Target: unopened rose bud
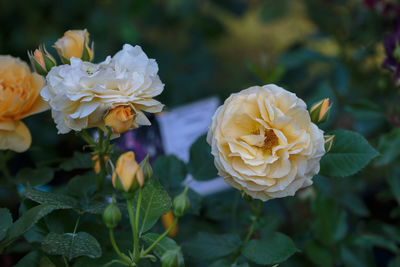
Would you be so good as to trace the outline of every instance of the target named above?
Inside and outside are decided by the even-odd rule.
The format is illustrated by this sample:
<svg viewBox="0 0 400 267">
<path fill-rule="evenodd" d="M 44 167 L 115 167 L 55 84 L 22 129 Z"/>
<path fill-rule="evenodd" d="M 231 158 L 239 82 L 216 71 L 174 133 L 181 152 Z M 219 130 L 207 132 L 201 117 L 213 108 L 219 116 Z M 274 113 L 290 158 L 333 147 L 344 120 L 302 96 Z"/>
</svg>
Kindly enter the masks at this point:
<svg viewBox="0 0 400 267">
<path fill-rule="evenodd" d="M 69 30 L 65 32 L 63 37 L 57 40 L 54 46 L 58 53 L 62 62 L 65 64 L 69 64 L 70 58 L 73 57 L 82 59 L 84 61 L 93 61 L 93 42 L 90 49 L 89 44 L 89 34 L 87 30 L 84 30 Z"/>
<path fill-rule="evenodd" d="M 109 111 L 104 120 L 106 126 L 110 126 L 116 134 L 117 133 L 121 133 L 125 132 L 131 128 L 133 127 L 135 116 L 131 107 L 127 106 L 119 106 Z"/>
<path fill-rule="evenodd" d="M 166 231 L 171 226 L 173 222 L 175 217 L 174 216 L 173 211 L 170 209 L 167 213 L 161 216 L 162 223 Z M 178 224 L 176 224 L 168 234 L 168 236 L 173 237 L 174 237 L 177 235 L 178 231 Z"/>
<path fill-rule="evenodd" d="M 325 98 L 325 99 L 313 105 L 311 109 L 310 108 L 310 113 L 311 121 L 316 124 L 320 124 L 321 123 L 326 122 L 329 116 L 330 110 L 332 105 L 329 105 L 329 98 Z"/>
<path fill-rule="evenodd" d="M 99 174 L 101 170 L 101 165 L 98 155 L 94 155 L 92 158 L 92 160 L 94 163 L 94 170 L 96 174 Z M 109 158 L 108 156 L 104 156 L 105 167 L 106 166 L 108 165 Z"/>
<path fill-rule="evenodd" d="M 324 137 L 325 141 L 324 146 L 325 144 L 325 152 L 328 153 L 331 149 L 332 148 L 335 136 L 336 135 L 325 135 Z"/>
<path fill-rule="evenodd" d="M 123 154 L 118 158 L 115 169 L 112 176 L 112 184 L 117 190 L 126 192 L 130 193 L 135 191 L 140 185 L 141 188 L 144 184 L 144 180 L 143 176 L 142 171 L 138 163 L 136 162 L 134 153 L 131 151 Z"/>
<path fill-rule="evenodd" d="M 145 159 L 140 163 L 140 166 L 142 170 L 145 183 L 153 176 L 153 171 L 151 166 L 149 162 L 149 155 L 147 155 Z"/>
<path fill-rule="evenodd" d="M 35 71 L 36 72 L 41 75 L 45 76 L 51 69 L 53 67 L 57 65 L 56 61 L 52 55 L 47 51 L 44 45 L 42 46 L 41 44 L 41 46 L 32 53 L 32 52 L 28 51 L 28 56 L 30 60 L 32 66 Z"/>
<path fill-rule="evenodd" d="M 113 202 L 109 204 L 106 208 L 103 213 L 103 218 L 105 223 L 108 228 L 114 228 L 117 226 L 121 219 L 121 214 L 120 210 L 116 204 L 115 205 L 114 200 L 113 198 Z"/>
<path fill-rule="evenodd" d="M 187 193 L 188 187 L 186 187 L 184 191 L 180 194 L 174 198 L 173 203 L 173 207 L 174 215 L 178 217 L 182 217 L 187 210 L 188 210 L 190 203 Z"/>
</svg>

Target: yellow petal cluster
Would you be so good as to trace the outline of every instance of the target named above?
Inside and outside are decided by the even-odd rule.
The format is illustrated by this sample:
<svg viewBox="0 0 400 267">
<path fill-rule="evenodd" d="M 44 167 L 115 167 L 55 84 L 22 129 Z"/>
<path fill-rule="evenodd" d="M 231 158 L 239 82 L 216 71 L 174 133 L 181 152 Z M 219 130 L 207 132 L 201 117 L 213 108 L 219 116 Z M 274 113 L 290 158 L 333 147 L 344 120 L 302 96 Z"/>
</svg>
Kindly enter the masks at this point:
<svg viewBox="0 0 400 267">
<path fill-rule="evenodd" d="M 20 120 L 30 115 L 41 112 L 48 109 L 48 105 L 40 96 L 40 92 L 45 84 L 44 78 L 37 74 L 31 72 L 27 64 L 19 59 L 6 55 L 0 55 L 0 149 L 3 150 L 9 149 L 18 152 L 22 152 L 28 149 L 31 143 L 31 136 L 29 131 L 25 124 Z"/>
</svg>

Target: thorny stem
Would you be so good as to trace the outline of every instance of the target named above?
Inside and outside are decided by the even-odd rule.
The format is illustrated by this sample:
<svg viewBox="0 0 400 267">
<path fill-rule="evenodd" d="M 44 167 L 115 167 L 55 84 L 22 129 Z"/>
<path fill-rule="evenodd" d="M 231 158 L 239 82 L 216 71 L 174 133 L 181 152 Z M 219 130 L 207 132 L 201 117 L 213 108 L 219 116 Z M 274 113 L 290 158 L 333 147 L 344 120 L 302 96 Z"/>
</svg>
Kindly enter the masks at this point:
<svg viewBox="0 0 400 267">
<path fill-rule="evenodd" d="M 98 159 L 100 162 L 100 168 L 101 166 L 100 172 L 98 178 L 96 182 L 96 190 L 99 191 L 100 191 L 103 186 L 105 178 L 106 173 L 106 169 L 104 159 L 105 154 L 103 150 L 104 148 L 103 144 L 104 138 L 104 133 L 99 127 L 98 132 L 99 135 L 98 140 L 97 147 L 98 155 Z"/>
</svg>

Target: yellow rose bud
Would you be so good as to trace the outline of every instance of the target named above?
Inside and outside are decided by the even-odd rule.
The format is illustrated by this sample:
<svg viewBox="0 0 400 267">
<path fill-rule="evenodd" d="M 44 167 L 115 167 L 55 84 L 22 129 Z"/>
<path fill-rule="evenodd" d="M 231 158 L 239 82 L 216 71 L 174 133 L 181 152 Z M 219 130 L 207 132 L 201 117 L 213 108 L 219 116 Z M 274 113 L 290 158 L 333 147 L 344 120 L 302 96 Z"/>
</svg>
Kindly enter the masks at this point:
<svg viewBox="0 0 400 267">
<path fill-rule="evenodd" d="M 131 128 L 132 128 L 133 124 L 134 124 L 135 114 L 132 113 L 132 108 L 128 106 L 119 106 L 109 111 L 105 118 L 105 125 L 111 127 L 115 133 L 121 133 L 125 132 Z"/>
<path fill-rule="evenodd" d="M 112 183 L 114 187 L 118 190 L 128 192 L 132 192 L 136 190 L 139 186 L 142 187 L 144 183 L 144 179 L 143 176 L 142 171 L 138 163 L 136 162 L 134 153 L 131 151 L 123 154 L 117 160 L 115 169 L 112 176 Z"/>
<path fill-rule="evenodd" d="M 61 59 L 64 64 L 68 64 L 71 57 L 79 58 L 85 61 L 93 61 L 93 42 L 91 48 L 89 48 L 89 34 L 87 30 L 69 30 L 65 32 L 63 37 L 57 40 L 54 46 L 58 53 Z"/>
<path fill-rule="evenodd" d="M 172 210 L 170 209 L 167 213 L 161 216 L 161 218 L 163 225 L 166 231 L 170 226 L 171 226 L 174 220 L 174 215 Z M 174 237 L 177 235 L 178 231 L 178 224 L 176 224 L 168 234 L 170 237 Z"/>
<path fill-rule="evenodd" d="M 44 45 L 42 46 L 43 45 L 39 46 L 39 49 L 36 49 L 33 53 L 28 51 L 28 56 L 31 62 L 31 64 L 33 68 L 38 74 L 43 75 L 45 76 L 51 69 L 53 67 L 57 65 L 56 61 L 53 57 L 46 49 Z"/>
<path fill-rule="evenodd" d="M 101 166 L 100 161 L 98 155 L 94 155 L 92 158 L 92 160 L 94 163 L 94 170 L 96 174 L 99 174 L 101 169 Z M 105 166 L 107 166 L 108 165 L 109 157 L 107 156 L 104 157 Z"/>
<path fill-rule="evenodd" d="M 330 151 L 333 145 L 334 140 L 335 136 L 336 135 L 326 135 L 324 136 L 325 142 L 325 149 L 326 153 Z"/>
<path fill-rule="evenodd" d="M 310 110 L 310 115 L 312 122 L 313 122 L 317 124 L 321 123 L 326 122 L 329 116 L 330 110 L 332 105 L 329 105 L 329 98 L 325 98 L 312 106 L 312 107 Z"/>
</svg>

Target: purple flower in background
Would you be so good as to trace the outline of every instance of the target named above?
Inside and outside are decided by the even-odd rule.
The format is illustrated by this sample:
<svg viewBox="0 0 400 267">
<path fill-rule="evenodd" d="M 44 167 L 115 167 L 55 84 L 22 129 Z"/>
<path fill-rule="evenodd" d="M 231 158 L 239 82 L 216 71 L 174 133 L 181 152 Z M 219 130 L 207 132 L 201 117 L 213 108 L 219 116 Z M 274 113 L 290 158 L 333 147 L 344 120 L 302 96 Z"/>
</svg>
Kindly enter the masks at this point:
<svg viewBox="0 0 400 267">
<path fill-rule="evenodd" d="M 400 83 L 399 82 L 400 74 L 400 29 L 398 29 L 395 33 L 386 37 L 384 41 L 385 52 L 386 54 L 386 58 L 383 63 L 383 67 L 390 70 L 394 73 L 393 79 L 396 84 Z"/>
</svg>

